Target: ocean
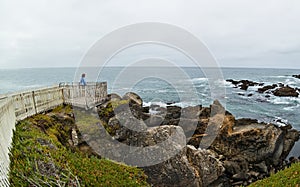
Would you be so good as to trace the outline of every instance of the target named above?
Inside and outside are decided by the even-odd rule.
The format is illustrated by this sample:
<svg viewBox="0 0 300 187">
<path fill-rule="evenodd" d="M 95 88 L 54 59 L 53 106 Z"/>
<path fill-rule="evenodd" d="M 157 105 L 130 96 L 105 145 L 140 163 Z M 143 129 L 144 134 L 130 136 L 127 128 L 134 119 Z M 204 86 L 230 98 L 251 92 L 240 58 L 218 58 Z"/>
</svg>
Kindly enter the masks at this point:
<svg viewBox="0 0 300 187">
<path fill-rule="evenodd" d="M 44 87 L 56 85 L 62 82 L 68 82 L 79 81 L 81 72 L 87 74 L 86 80 L 91 82 L 96 81 L 108 81 L 108 93 L 114 92 L 122 95 L 129 91 L 135 92 L 142 97 L 145 106 L 152 104 L 162 104 L 167 103 L 173 105 L 185 106 L 201 104 L 204 106 L 209 106 L 216 97 L 220 99 L 221 103 L 225 105 L 227 110 L 233 114 L 236 118 L 254 118 L 267 123 L 272 122 L 282 126 L 281 122 L 289 123 L 298 130 L 300 130 L 300 97 L 296 98 L 286 97 L 278 97 L 271 95 L 267 99 L 266 94 L 261 94 L 256 91 L 260 86 L 250 87 L 246 92 L 238 88 L 233 88 L 232 84 L 225 81 L 227 79 L 241 80 L 245 79 L 253 81 L 265 83 L 267 85 L 281 83 L 300 88 L 300 80 L 291 76 L 300 73 L 300 70 L 294 69 L 267 69 L 245 68 L 221 68 L 219 74 L 212 82 L 210 77 L 204 75 L 212 71 L 209 69 L 202 69 L 191 67 L 174 68 L 164 67 L 133 67 L 129 68 L 119 67 L 106 67 L 100 71 L 95 68 L 39 68 L 17 69 L 0 69 L 0 94 L 4 94 Z M 300 144 L 299 142 L 290 155 L 300 156 Z M 248 97 L 249 93 L 253 96 Z"/>
</svg>

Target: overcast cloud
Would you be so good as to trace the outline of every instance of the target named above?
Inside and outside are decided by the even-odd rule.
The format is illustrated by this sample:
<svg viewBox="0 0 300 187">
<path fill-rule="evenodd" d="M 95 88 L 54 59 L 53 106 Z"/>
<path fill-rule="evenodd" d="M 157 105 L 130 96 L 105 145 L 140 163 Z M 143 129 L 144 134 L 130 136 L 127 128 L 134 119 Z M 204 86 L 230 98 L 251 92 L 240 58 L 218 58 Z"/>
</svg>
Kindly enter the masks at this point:
<svg viewBox="0 0 300 187">
<path fill-rule="evenodd" d="M 126 25 L 142 22 L 160 22 L 172 24 L 188 30 L 206 44 L 221 66 L 232 67 L 255 67 L 300 68 L 300 1 L 296 0 L 208 0 L 204 1 L 196 0 L 146 0 L 92 0 L 88 1 L 76 0 L 28 0 L 24 1 L 8 0 L 0 0 L 0 68 L 43 67 L 63 67 L 78 66 L 83 56 L 94 43 L 107 33 Z"/>
</svg>

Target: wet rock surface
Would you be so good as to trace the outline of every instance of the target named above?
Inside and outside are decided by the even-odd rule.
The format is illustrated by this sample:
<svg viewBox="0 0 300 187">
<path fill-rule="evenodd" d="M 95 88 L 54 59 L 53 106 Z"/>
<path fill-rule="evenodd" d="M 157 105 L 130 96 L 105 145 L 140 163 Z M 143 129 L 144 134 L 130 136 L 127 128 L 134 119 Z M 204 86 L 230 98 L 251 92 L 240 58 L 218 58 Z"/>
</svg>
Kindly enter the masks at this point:
<svg viewBox="0 0 300 187">
<path fill-rule="evenodd" d="M 232 79 L 229 79 L 225 81 L 230 82 L 237 87 L 238 87 L 242 90 L 246 90 L 251 86 L 263 86 L 264 84 L 265 83 L 260 83 L 248 80 L 241 80 L 237 81 Z"/>
<path fill-rule="evenodd" d="M 98 108 L 100 119 L 107 123 L 107 128 L 111 136 L 116 140 L 129 146 L 144 148 L 149 148 L 148 151 L 141 153 L 151 160 L 159 159 L 161 150 L 155 145 L 168 141 L 163 150 L 165 157 L 161 158 L 161 162 L 154 165 L 142 167 L 145 172 L 148 176 L 148 182 L 155 186 L 229 186 L 246 185 L 270 175 L 271 172 L 284 168 L 288 165 L 285 160 L 295 143 L 299 138 L 299 132 L 293 129 L 290 125 L 279 127 L 273 124 L 260 123 L 256 120 L 252 119 L 237 119 L 222 106 L 220 102 L 216 101 L 209 107 L 197 106 L 182 108 L 177 106 L 157 107 L 160 112 L 155 114 L 144 113 L 150 110 L 142 107 L 141 100 L 135 95 L 129 94 L 133 96 L 127 96 L 120 100 L 118 105 L 109 101 L 101 107 Z M 124 157 L 123 160 L 130 163 L 132 158 L 128 158 Z M 175 149 L 176 154 L 172 154 Z M 118 154 L 121 158 L 122 153 Z"/>
<path fill-rule="evenodd" d="M 290 86 L 287 86 L 279 88 L 274 91 L 273 90 L 273 94 L 276 96 L 285 97 L 291 96 L 292 97 L 298 97 L 299 95 L 298 91 L 297 90 L 297 89 L 289 87 Z"/>
<path fill-rule="evenodd" d="M 300 74 L 298 75 L 293 75 L 294 78 L 296 78 L 300 79 Z"/>
<path fill-rule="evenodd" d="M 280 97 L 299 97 L 300 92 L 299 89 L 300 88 L 295 88 L 288 85 L 284 85 L 283 83 L 279 83 L 270 85 L 263 86 L 266 84 L 264 83 L 260 83 L 248 80 L 237 80 L 229 79 L 225 81 L 232 83 L 234 87 L 235 88 L 239 88 L 242 90 L 247 91 L 249 87 L 258 86 L 260 86 L 257 90 L 258 93 L 263 94 L 268 94 L 264 96 L 267 98 L 272 97 L 269 95 L 272 95 Z M 238 95 L 245 96 L 247 95 L 249 97 L 253 96 L 253 93 L 248 94 L 242 93 L 238 93 Z M 295 75 L 291 76 L 299 79 L 300 75 Z"/>
</svg>

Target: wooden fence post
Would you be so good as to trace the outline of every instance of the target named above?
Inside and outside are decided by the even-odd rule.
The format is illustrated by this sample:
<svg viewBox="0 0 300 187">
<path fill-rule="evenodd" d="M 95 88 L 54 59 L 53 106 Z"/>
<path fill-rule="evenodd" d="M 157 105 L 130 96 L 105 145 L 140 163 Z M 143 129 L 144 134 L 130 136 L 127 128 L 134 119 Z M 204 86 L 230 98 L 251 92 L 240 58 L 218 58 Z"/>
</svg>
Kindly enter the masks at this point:
<svg viewBox="0 0 300 187">
<path fill-rule="evenodd" d="M 35 95 L 34 91 L 32 91 L 33 102 L 34 110 L 35 110 L 35 114 L 37 114 L 37 108 L 36 104 Z"/>
</svg>

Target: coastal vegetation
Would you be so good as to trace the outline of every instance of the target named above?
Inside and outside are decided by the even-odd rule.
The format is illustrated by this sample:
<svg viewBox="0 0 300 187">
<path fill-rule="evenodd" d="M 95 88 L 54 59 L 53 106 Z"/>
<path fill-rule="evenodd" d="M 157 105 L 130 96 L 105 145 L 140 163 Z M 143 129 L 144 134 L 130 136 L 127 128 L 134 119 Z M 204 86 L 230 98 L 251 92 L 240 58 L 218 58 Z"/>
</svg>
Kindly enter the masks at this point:
<svg viewBox="0 0 300 187">
<path fill-rule="evenodd" d="M 99 106 L 97 111 L 74 110 L 69 106 L 60 106 L 46 113 L 33 116 L 22 121 L 17 124 L 13 139 L 13 146 L 11 152 L 10 183 L 16 186 L 129 186 L 186 186 L 194 185 L 199 186 L 246 186 L 252 183 L 253 186 L 277 186 L 281 184 L 285 186 L 295 186 L 299 184 L 299 164 L 294 164 L 287 169 L 274 174 L 273 173 L 286 167 L 284 160 L 299 137 L 299 132 L 289 125 L 280 127 L 273 124 L 262 123 L 252 119 L 237 119 L 216 100 L 208 107 L 197 106 L 183 108 L 176 106 L 161 107 L 157 106 L 143 107 L 143 101 L 139 96 L 133 93 L 128 93 L 122 97 L 110 94 L 106 102 Z M 144 152 L 147 159 L 154 160 L 161 156 L 156 154 L 149 154 L 160 150 L 155 145 L 164 141 L 172 139 L 165 148 L 165 154 L 171 154 L 166 150 L 179 149 L 178 153 L 156 165 L 132 167 L 112 160 L 120 160 L 125 163 L 131 162 L 126 155 L 108 151 L 105 155 L 112 155 L 111 160 L 104 157 L 94 145 L 105 145 L 106 135 L 123 144 L 138 147 L 151 147 L 150 152 Z M 205 132 L 207 128 L 215 127 L 221 124 L 219 131 L 214 140 L 207 149 L 198 148 L 201 142 L 206 137 Z M 132 126 L 139 127 L 141 131 L 130 130 Z M 270 175 L 269 179 L 258 181 Z M 191 135 L 191 139 L 185 139 L 187 135 Z M 155 114 L 148 113 L 155 110 Z M 187 140 L 187 145 L 183 144 Z M 118 147 L 114 150 L 118 152 Z"/>
<path fill-rule="evenodd" d="M 16 129 L 14 133 L 13 141 L 10 158 L 11 158 L 10 173 L 9 179 L 12 186 L 148 186 L 146 181 L 147 177 L 141 169 L 132 167 L 103 158 L 95 154 L 90 150 L 82 150 L 72 142 L 72 132 L 76 128 L 72 111 L 71 106 L 61 106 L 45 114 L 39 114 L 21 121 L 16 125 Z"/>
<path fill-rule="evenodd" d="M 290 165 L 292 166 L 283 170 L 282 170 L 275 174 L 272 174 L 270 177 L 263 180 L 258 181 L 248 186 L 251 187 L 259 187 L 263 186 L 278 187 L 299 187 L 300 185 L 300 162 Z"/>
</svg>

